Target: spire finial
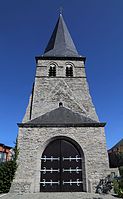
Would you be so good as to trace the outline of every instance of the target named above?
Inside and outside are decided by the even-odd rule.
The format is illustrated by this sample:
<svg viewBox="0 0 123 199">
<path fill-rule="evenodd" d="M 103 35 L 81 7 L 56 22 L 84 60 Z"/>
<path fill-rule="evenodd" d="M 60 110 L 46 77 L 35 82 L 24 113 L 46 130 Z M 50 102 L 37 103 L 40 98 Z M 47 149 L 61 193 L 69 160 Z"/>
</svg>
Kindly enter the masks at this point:
<svg viewBox="0 0 123 199">
<path fill-rule="evenodd" d="M 77 51 L 70 34 L 68 30 L 66 25 L 62 16 L 62 8 L 59 7 L 59 14 L 57 22 L 50 39 L 44 52 L 44 56 L 62 57 L 77 57 L 79 56 Z"/>
<path fill-rule="evenodd" d="M 63 11 L 63 7 L 61 5 L 60 10 L 60 15 L 62 15 Z"/>
</svg>

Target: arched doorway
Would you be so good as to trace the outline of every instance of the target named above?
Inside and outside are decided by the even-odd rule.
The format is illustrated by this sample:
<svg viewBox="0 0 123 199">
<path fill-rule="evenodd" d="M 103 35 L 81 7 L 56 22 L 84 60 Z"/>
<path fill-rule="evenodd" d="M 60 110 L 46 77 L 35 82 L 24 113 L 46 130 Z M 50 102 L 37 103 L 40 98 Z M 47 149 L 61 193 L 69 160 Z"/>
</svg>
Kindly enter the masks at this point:
<svg viewBox="0 0 123 199">
<path fill-rule="evenodd" d="M 59 138 L 50 142 L 43 152 L 41 159 L 41 165 L 40 186 L 40 191 L 43 192 L 79 192 L 84 191 L 83 180 L 83 176 L 84 168 L 83 168 L 84 156 L 75 143 L 73 143 L 69 140 L 64 138 Z"/>
</svg>

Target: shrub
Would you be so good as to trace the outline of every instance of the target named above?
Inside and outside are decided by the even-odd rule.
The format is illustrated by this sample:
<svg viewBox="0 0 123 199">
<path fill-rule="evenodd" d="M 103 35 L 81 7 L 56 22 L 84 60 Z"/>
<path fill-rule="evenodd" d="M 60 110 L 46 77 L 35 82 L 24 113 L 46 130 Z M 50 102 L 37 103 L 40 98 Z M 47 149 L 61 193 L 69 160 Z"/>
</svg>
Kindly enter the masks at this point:
<svg viewBox="0 0 123 199">
<path fill-rule="evenodd" d="M 123 198 L 123 167 L 120 167 L 119 170 L 121 178 L 119 179 L 115 179 L 113 183 L 114 187 L 114 191 L 119 197 Z"/>
<path fill-rule="evenodd" d="M 119 188 L 119 184 L 118 180 L 115 179 L 113 182 L 114 191 L 117 195 L 118 194 Z"/>
</svg>

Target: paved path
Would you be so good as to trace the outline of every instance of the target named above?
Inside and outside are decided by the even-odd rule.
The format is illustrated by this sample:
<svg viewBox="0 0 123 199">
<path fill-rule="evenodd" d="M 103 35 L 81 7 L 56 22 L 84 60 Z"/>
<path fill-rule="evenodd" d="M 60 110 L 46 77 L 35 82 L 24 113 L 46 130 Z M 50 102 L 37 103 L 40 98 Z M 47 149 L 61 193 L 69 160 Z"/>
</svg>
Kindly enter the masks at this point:
<svg viewBox="0 0 123 199">
<path fill-rule="evenodd" d="M 117 199 L 117 197 L 114 197 L 110 195 L 101 195 L 97 194 L 83 193 L 79 193 L 81 192 L 77 193 L 78 192 L 71 193 L 63 192 L 65 193 L 41 193 L 19 194 L 12 194 L 8 193 L 7 195 L 4 195 L 0 198 L 3 199 L 64 199 L 62 198 L 67 199 Z"/>
<path fill-rule="evenodd" d="M 8 194 L 0 194 L 0 198 L 6 195 Z"/>
</svg>

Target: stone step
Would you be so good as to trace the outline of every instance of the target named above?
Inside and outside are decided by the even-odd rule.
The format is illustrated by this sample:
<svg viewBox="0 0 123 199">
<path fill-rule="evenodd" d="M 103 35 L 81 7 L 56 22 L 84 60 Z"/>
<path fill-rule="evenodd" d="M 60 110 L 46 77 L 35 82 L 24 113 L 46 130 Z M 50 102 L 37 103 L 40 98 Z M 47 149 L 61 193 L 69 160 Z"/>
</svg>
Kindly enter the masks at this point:
<svg viewBox="0 0 123 199">
<path fill-rule="evenodd" d="M 109 194 L 105 195 L 94 194 L 90 193 L 83 193 L 73 192 L 75 193 L 69 192 L 70 193 L 66 192 L 58 193 L 59 192 L 55 193 L 57 192 L 53 193 L 32 193 L 16 194 L 9 193 L 6 195 L 4 195 L 0 198 L 3 199 L 117 199 L 117 197 L 115 197 Z"/>
</svg>

